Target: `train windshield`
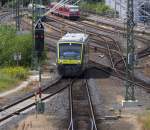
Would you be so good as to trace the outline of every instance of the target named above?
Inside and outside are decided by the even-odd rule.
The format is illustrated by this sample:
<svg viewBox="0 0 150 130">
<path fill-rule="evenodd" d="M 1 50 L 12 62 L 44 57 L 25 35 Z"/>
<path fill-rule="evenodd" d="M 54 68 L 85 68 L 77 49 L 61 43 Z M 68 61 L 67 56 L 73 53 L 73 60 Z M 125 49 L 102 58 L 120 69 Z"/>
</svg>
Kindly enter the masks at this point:
<svg viewBox="0 0 150 130">
<path fill-rule="evenodd" d="M 70 10 L 72 12 L 78 12 L 79 10 L 79 8 L 77 7 L 71 7 Z"/>
<path fill-rule="evenodd" d="M 81 58 L 81 53 L 82 45 L 81 44 L 69 43 L 63 43 L 59 44 L 59 55 L 60 59 L 64 59 L 75 60 L 80 60 Z"/>
</svg>

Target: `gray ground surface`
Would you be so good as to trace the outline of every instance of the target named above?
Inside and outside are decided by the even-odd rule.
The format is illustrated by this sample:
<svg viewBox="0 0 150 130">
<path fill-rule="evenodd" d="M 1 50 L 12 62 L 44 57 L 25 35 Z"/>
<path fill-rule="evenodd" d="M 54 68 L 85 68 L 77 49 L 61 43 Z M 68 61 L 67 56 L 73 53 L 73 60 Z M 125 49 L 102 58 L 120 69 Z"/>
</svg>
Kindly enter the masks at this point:
<svg viewBox="0 0 150 130">
<path fill-rule="evenodd" d="M 43 116 L 49 120 L 51 125 L 47 126 L 43 126 L 44 124 L 44 122 L 40 124 L 39 128 L 41 127 L 45 128 L 50 127 L 47 129 L 56 130 L 63 130 L 63 126 L 65 129 L 67 126 L 67 121 L 68 113 L 67 115 L 68 105 L 68 100 L 65 99 L 68 99 L 68 90 L 65 90 L 65 91 L 53 97 L 46 101 L 45 106 L 45 111 Z M 25 113 L 21 113 L 21 115 L 14 117 L 9 123 L 5 124 L 0 127 L 1 130 L 12 130 L 12 127 L 15 130 L 22 130 L 21 127 L 22 129 L 21 125 L 25 123 L 25 125 L 27 128 L 28 123 L 25 122 L 28 122 L 30 118 L 26 118 L 30 115 L 30 116 L 33 115 L 31 118 L 36 117 L 35 109 L 33 107 L 31 110 Z M 33 130 L 35 128 L 37 128 L 38 124 L 34 124 L 34 122 L 32 118 L 33 124 L 36 126 L 32 126 Z M 38 114 L 37 118 L 38 120 L 38 116 L 39 116 Z M 37 129 L 35 130 L 39 130 L 41 129 Z M 40 121 L 44 121 L 44 118 L 43 120 Z M 33 119 L 36 120 L 36 118 Z"/>
<path fill-rule="evenodd" d="M 141 106 L 124 108 L 121 104 L 123 99 L 124 99 L 125 91 L 124 83 L 120 80 L 116 78 L 112 77 L 105 79 L 90 79 L 89 84 L 90 82 L 91 88 L 91 93 L 95 108 L 98 125 L 101 130 L 142 130 L 140 122 L 138 122 L 138 115 L 141 114 L 148 109 L 149 109 L 150 105 L 150 94 L 146 93 L 146 92 L 142 90 L 144 89 L 136 88 L 135 93 L 136 97 L 139 102 L 137 104 Z M 107 119 L 109 120 L 102 120 L 106 117 L 115 117 L 119 115 L 120 115 L 119 110 L 120 108 L 121 112 L 121 115 L 122 117 L 118 119 L 114 118 L 116 120 Z"/>
</svg>

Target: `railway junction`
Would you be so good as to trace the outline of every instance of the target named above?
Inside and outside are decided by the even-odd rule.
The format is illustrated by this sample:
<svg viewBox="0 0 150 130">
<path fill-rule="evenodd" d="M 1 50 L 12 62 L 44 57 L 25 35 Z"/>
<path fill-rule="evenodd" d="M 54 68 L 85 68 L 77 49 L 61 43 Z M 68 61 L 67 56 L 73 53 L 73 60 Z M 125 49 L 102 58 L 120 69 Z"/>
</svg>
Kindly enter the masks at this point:
<svg viewBox="0 0 150 130">
<path fill-rule="evenodd" d="M 8 31 L 11 26 L 16 27 L 17 32 L 15 37 L 20 37 L 27 34 L 32 34 L 32 43 L 31 52 L 26 52 L 31 54 L 31 65 L 29 71 L 29 76 L 16 84 L 15 87 L 9 89 L 2 92 L 0 90 L 0 129 L 3 130 L 128 130 L 149 130 L 150 118 L 150 55 L 150 30 L 148 25 L 140 24 L 134 28 L 133 23 L 134 19 L 132 13 L 133 7 L 132 0 L 128 0 L 129 3 L 126 5 L 130 11 L 128 11 L 127 21 L 123 22 L 118 18 L 114 17 L 111 18 L 85 12 L 81 12 L 80 19 L 74 20 L 68 18 L 62 17 L 55 13 L 51 14 L 52 11 L 58 11 L 58 8 L 65 4 L 69 3 L 62 0 L 59 4 L 48 11 L 45 16 L 44 21 L 39 18 L 36 21 L 34 16 L 40 15 L 33 10 L 33 12 L 29 11 L 26 7 L 16 6 L 17 9 L 10 8 L 8 11 L 5 7 L 0 9 L 0 17 L 1 27 L 5 26 Z M 69 64 L 82 63 L 81 59 L 87 60 L 85 57 L 88 57 L 88 62 L 85 62 L 82 74 L 75 76 L 72 74 L 65 76 L 58 72 L 58 64 L 69 66 Z M 77 45 L 75 41 L 79 38 L 74 34 L 80 34 L 80 36 L 88 36 L 86 47 L 83 42 L 82 48 L 80 48 L 79 40 Z M 17 67 L 23 64 L 24 57 L 23 53 L 21 56 L 16 54 L 16 59 L 14 55 L 14 62 L 17 66 Z M 75 53 L 73 50 L 69 52 L 65 51 L 70 48 L 74 46 Z M 73 38 L 67 39 L 67 34 Z M 0 37 L 0 42 L 3 41 L 1 35 Z M 62 43 L 63 36 L 66 36 L 63 41 Z M 68 60 L 64 59 L 70 57 L 72 57 Z M 67 5 L 66 8 L 71 7 Z M 22 9 L 21 13 L 18 11 Z M 0 70 L 0 73 L 4 72 Z M 66 42 L 67 44 L 62 45 Z"/>
</svg>

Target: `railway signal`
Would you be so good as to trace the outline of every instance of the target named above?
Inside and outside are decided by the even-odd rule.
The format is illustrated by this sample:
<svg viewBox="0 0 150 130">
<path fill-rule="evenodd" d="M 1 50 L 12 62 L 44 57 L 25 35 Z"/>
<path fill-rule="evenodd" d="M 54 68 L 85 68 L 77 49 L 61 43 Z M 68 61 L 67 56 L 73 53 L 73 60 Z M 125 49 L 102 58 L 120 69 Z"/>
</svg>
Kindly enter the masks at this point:
<svg viewBox="0 0 150 130">
<path fill-rule="evenodd" d="M 35 37 L 34 35 L 35 39 L 35 49 L 37 53 L 37 56 L 40 57 L 41 57 L 42 53 L 44 49 L 44 27 L 41 21 L 39 20 L 38 20 L 35 26 Z"/>
</svg>

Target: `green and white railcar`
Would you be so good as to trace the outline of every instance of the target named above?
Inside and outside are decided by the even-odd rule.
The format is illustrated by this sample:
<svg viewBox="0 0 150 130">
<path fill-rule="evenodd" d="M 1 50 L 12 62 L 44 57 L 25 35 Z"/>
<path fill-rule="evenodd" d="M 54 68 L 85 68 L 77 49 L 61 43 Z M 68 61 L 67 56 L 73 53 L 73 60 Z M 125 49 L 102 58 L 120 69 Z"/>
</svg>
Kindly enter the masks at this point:
<svg viewBox="0 0 150 130">
<path fill-rule="evenodd" d="M 58 41 L 57 46 L 57 68 L 60 75 L 65 76 L 75 76 L 79 75 L 84 71 L 88 64 L 88 42 L 89 36 L 87 34 L 81 33 L 68 33 L 65 35 Z"/>
</svg>

